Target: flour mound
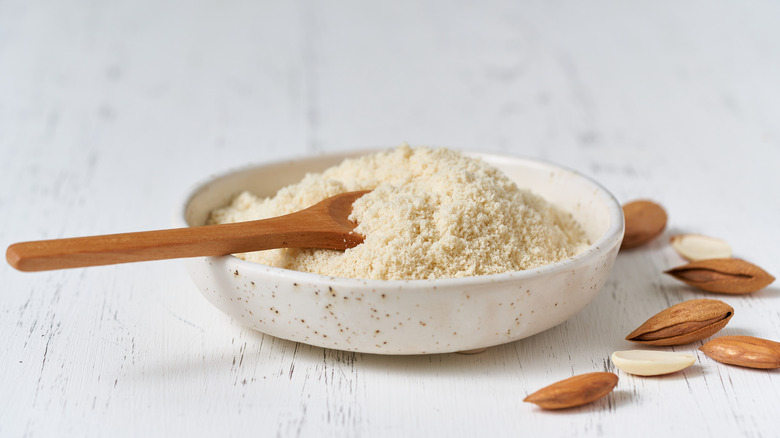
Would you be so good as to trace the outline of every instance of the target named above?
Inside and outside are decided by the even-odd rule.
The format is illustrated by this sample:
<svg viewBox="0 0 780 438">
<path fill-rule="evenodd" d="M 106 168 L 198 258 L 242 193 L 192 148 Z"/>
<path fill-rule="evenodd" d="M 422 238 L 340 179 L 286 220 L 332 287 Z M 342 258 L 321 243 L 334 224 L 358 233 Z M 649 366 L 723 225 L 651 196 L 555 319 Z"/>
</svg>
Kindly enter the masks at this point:
<svg viewBox="0 0 780 438">
<path fill-rule="evenodd" d="M 243 259 L 272 266 L 339 277 L 367 279 L 429 279 L 474 276 L 529 269 L 571 257 L 584 249 L 588 243 L 579 225 L 571 216 L 528 191 L 520 189 L 500 171 L 484 162 L 444 148 L 411 147 L 404 145 L 392 150 L 348 160 L 321 173 L 306 175 L 300 183 L 284 187 L 272 198 L 260 199 L 247 191 L 237 196 L 230 206 L 213 211 L 209 223 L 228 223 L 260 219 L 287 214 L 310 206 L 327 197 L 349 191 L 373 189 L 354 203 L 351 219 L 358 223 L 356 231 L 366 236 L 364 243 L 344 251 L 330 250 L 286 249 L 237 254 Z"/>
</svg>

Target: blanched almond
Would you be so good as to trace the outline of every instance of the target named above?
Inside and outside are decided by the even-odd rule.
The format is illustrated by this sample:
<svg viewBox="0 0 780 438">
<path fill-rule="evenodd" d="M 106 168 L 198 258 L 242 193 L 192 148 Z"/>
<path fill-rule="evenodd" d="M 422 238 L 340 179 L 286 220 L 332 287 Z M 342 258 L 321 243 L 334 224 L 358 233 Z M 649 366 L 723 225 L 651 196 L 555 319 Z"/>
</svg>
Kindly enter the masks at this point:
<svg viewBox="0 0 780 438">
<path fill-rule="evenodd" d="M 695 356 L 689 354 L 673 352 L 648 350 L 629 350 L 627 351 L 617 351 L 612 354 L 611 358 L 614 365 L 626 373 L 643 376 L 651 376 L 667 374 L 677 372 L 689 367 L 694 364 L 696 360 Z"/>
<path fill-rule="evenodd" d="M 723 240 L 708 236 L 696 234 L 684 234 L 682 235 L 676 235 L 670 238 L 670 244 L 675 251 L 687 260 L 694 261 L 710 259 L 727 258 L 732 257 L 732 250 L 729 244 Z"/>
</svg>

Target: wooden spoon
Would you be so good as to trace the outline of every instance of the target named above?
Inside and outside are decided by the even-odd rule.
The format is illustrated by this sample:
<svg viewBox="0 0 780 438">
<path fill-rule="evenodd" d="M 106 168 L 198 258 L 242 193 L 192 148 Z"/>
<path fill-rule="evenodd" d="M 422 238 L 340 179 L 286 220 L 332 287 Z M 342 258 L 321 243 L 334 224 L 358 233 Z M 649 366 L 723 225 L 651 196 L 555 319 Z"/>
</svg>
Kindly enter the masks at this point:
<svg viewBox="0 0 780 438">
<path fill-rule="evenodd" d="M 200 256 L 216 256 L 286 247 L 300 248 L 344 249 L 353 247 L 363 242 L 364 237 L 353 231 L 356 224 L 348 219 L 354 201 L 370 191 L 356 191 L 333 196 L 301 211 L 278 217 L 254 221 L 163 230 L 15 243 L 8 247 L 6 255 L 9 264 L 20 271 L 39 271 Z"/>
</svg>

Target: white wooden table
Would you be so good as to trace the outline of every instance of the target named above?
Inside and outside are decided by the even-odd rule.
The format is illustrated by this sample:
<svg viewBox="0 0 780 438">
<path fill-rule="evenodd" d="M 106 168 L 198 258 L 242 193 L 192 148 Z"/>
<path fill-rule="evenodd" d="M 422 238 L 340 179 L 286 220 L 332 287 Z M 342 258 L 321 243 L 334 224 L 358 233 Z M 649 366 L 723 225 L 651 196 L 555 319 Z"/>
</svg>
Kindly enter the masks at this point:
<svg viewBox="0 0 780 438">
<path fill-rule="evenodd" d="M 278 339 L 245 329 L 210 306 L 199 294 L 178 260 L 31 274 L 0 266 L 0 436 L 365 436 L 777 436 L 780 425 L 780 371 L 749 370 L 716 363 L 696 350 L 702 343 L 672 349 L 696 353 L 697 364 L 682 373 L 656 378 L 632 377 L 614 369 L 608 357 L 615 350 L 636 348 L 622 338 L 656 311 L 688 299 L 708 297 L 660 273 L 683 262 L 665 243 L 672 233 L 699 232 L 727 239 L 738 255 L 780 275 L 780 5 L 776 2 L 476 2 L 471 6 L 446 2 L 176 1 L 0 0 L 0 243 L 4 248 L 15 241 L 164 228 L 188 188 L 209 175 L 248 163 L 371 146 L 393 146 L 403 141 L 535 157 L 573 168 L 601 182 L 623 202 L 647 196 L 665 205 L 671 220 L 666 234 L 645 249 L 620 255 L 606 287 L 589 307 L 567 322 L 542 334 L 478 354 L 390 357 L 325 350 Z M 574 374 L 605 370 L 618 372 L 621 382 L 608 398 L 572 411 L 549 413 L 521 401 L 531 391 Z M 721 334 L 745 334 L 780 340 L 780 283 L 748 296 L 714 296 L 734 306 L 736 315 Z"/>
</svg>

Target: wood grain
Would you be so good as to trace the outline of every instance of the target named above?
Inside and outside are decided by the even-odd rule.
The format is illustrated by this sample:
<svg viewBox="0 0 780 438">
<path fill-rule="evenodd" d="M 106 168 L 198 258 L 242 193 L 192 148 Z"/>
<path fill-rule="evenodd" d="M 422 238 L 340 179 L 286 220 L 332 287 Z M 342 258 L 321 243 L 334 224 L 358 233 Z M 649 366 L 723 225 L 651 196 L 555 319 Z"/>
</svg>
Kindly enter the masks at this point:
<svg viewBox="0 0 780 438">
<path fill-rule="evenodd" d="M 780 374 L 719 364 L 696 351 L 700 344 L 666 349 L 696 354 L 698 363 L 680 373 L 654 378 L 629 377 L 615 370 L 608 358 L 613 351 L 633 348 L 623 337 L 652 314 L 685 300 L 711 297 L 661 273 L 684 262 L 667 244 L 670 234 L 701 233 L 728 240 L 738 257 L 750 260 L 776 276 L 780 269 L 780 245 L 776 245 L 780 202 L 773 201 L 780 183 L 780 86 L 780 5 L 772 3 L 687 2 L 683 3 L 589 2 L 441 2 L 343 3 L 222 1 L 0 1 L 0 243 L 169 227 L 168 218 L 192 185 L 217 172 L 258 162 L 367 146 L 392 146 L 402 141 L 527 156 L 551 161 L 591 176 L 622 200 L 658 200 L 669 213 L 668 231 L 646 247 L 620 254 L 605 288 L 591 305 L 562 325 L 531 338 L 471 355 L 385 357 L 326 350 L 280 340 L 242 328 L 202 299 L 178 262 L 170 261 L 26 274 L 0 265 L 0 436 L 315 436 L 320 437 L 475 436 L 773 436 L 780 402 Z M 601 371 L 618 372 L 621 381 L 608 397 L 566 413 L 541 413 L 521 400 L 538 387 L 578 374 Z M 719 297 L 736 310 L 722 334 L 780 338 L 780 288 L 776 283 L 752 295 Z"/>
</svg>

